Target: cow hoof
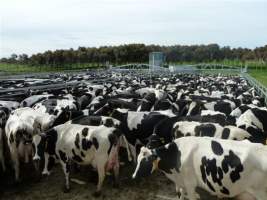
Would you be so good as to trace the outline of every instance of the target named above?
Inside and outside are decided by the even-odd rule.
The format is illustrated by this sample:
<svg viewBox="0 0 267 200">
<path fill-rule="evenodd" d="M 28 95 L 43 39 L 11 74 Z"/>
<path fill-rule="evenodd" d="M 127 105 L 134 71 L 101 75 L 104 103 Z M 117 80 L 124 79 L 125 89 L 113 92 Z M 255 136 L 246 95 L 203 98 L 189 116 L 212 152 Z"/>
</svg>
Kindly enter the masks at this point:
<svg viewBox="0 0 267 200">
<path fill-rule="evenodd" d="M 101 191 L 97 191 L 93 193 L 93 196 L 97 198 L 98 197 L 100 197 L 101 193 Z"/>
<path fill-rule="evenodd" d="M 63 193 L 69 193 L 70 192 L 70 188 L 68 188 L 64 186 L 63 191 Z"/>
</svg>

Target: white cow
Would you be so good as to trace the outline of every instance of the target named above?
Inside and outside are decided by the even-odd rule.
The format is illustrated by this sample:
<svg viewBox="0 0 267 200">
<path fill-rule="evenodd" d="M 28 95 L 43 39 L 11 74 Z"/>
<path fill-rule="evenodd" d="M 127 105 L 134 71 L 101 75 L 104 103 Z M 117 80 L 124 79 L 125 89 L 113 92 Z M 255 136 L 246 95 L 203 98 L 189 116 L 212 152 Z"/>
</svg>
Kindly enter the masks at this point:
<svg viewBox="0 0 267 200">
<path fill-rule="evenodd" d="M 120 134 L 116 128 L 110 128 L 103 126 L 89 126 L 74 124 L 64 124 L 55 127 L 49 130 L 44 134 L 37 135 L 33 137 L 35 153 L 33 159 L 38 164 L 43 154 L 45 159 L 45 168 L 42 174 L 49 173 L 48 168 L 49 162 L 53 157 L 58 157 L 62 166 L 65 176 L 65 192 L 70 191 L 69 176 L 70 161 L 73 161 L 81 165 L 88 165 L 90 164 L 97 169 L 99 178 L 96 192 L 93 194 L 98 197 L 100 194 L 106 171 L 113 170 L 116 181 L 118 181 L 119 169 L 118 151 L 120 146 L 119 141 Z"/>
<path fill-rule="evenodd" d="M 27 122 L 32 123 L 32 126 L 36 126 L 33 123 L 37 122 L 40 126 L 41 131 L 45 131 L 51 127 L 56 119 L 56 116 L 52 115 L 47 114 L 49 113 L 43 113 L 28 107 L 23 107 L 25 108 L 21 108 L 14 110 L 11 114 L 11 115 L 15 115 L 17 116 L 24 121 L 29 121 Z"/>
<path fill-rule="evenodd" d="M 173 142 L 153 150 L 143 147 L 138 157 L 138 163 L 132 178 L 148 176 L 157 169 L 161 171 L 171 180 L 175 183 L 177 192 L 181 194 L 179 198 L 181 200 L 185 197 L 191 200 L 196 200 L 200 196 L 196 193 L 195 188 L 199 187 L 220 198 L 239 198 L 244 195 L 248 194 L 254 197 L 258 200 L 266 200 L 267 178 L 267 147 L 261 144 L 257 144 L 246 141 L 237 141 L 217 139 L 208 137 L 191 137 L 178 138 Z"/>
<path fill-rule="evenodd" d="M 15 171 L 15 177 L 16 181 L 19 181 L 19 162 L 20 158 L 24 159 L 25 163 L 28 163 L 32 154 L 32 139 L 33 135 L 40 133 L 38 127 L 33 126 L 33 125 L 37 125 L 37 123 L 31 123 L 31 121 L 26 121 L 21 119 L 19 116 L 15 115 L 11 115 L 7 121 L 6 123 L 5 130 L 7 138 L 8 146 L 10 151 L 11 157 Z"/>
</svg>

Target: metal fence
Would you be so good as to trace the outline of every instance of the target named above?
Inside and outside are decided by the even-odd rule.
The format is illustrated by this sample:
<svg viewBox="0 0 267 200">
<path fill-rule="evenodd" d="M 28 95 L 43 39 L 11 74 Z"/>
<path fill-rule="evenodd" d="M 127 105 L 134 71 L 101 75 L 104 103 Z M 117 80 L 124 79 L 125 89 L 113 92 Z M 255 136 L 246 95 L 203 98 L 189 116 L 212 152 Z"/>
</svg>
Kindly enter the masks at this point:
<svg viewBox="0 0 267 200">
<path fill-rule="evenodd" d="M 246 73 L 241 73 L 240 76 L 246 79 L 251 86 L 255 88 L 259 95 L 264 98 L 265 104 L 266 106 L 267 104 L 267 88 L 262 84 L 254 78 L 248 74 Z"/>
</svg>

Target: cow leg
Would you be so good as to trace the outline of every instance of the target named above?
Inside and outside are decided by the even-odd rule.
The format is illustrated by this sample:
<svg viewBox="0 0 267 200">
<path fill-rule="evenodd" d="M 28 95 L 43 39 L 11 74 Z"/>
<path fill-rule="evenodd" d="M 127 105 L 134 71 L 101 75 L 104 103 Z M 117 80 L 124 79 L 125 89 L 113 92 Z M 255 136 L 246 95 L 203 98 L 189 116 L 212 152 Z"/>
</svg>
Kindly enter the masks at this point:
<svg viewBox="0 0 267 200">
<path fill-rule="evenodd" d="M 131 162 L 132 160 L 131 150 L 130 149 L 129 144 L 125 136 L 123 134 L 120 138 L 120 142 L 121 144 L 119 145 L 125 148 L 126 148 L 127 153 L 128 157 L 128 161 Z"/>
<path fill-rule="evenodd" d="M 129 144 L 129 149 L 132 155 L 134 162 L 135 164 L 137 161 L 136 150 L 135 146 L 134 146 L 131 144 Z"/>
<path fill-rule="evenodd" d="M 15 172 L 15 181 L 18 182 L 19 182 L 19 159 L 18 155 L 17 148 L 13 146 L 13 148 L 12 146 L 10 150 L 11 152 L 11 159 L 13 163 L 13 165 Z"/>
<path fill-rule="evenodd" d="M 60 160 L 60 162 L 62 166 L 63 171 L 65 176 L 65 185 L 63 191 L 65 193 L 69 192 L 70 190 L 70 181 L 69 176 L 70 166 L 68 160 L 65 161 L 67 162 Z"/>
<path fill-rule="evenodd" d="M 3 172 L 7 171 L 6 170 L 5 161 L 3 156 L 2 155 L 1 163 Z"/>
<path fill-rule="evenodd" d="M 119 154 L 118 150 L 119 152 L 119 147 L 118 147 L 115 157 L 115 163 L 113 169 L 115 182 L 114 183 L 114 187 L 119 187 L 119 172 L 120 168 L 119 155 L 117 154 Z"/>
<path fill-rule="evenodd" d="M 44 168 L 42 174 L 43 175 L 50 175 L 50 172 L 48 170 L 49 159 L 49 155 L 50 154 L 46 153 L 44 155 Z"/>
<path fill-rule="evenodd" d="M 32 155 L 32 149 L 30 145 L 28 144 L 26 145 L 24 145 L 24 151 L 25 163 L 29 163 L 30 159 L 30 158 Z"/>
<path fill-rule="evenodd" d="M 4 157 L 3 148 L 3 140 L 2 133 L 2 129 L 0 129 L 0 158 L 3 172 L 7 171 L 6 170 Z"/>
<path fill-rule="evenodd" d="M 99 158 L 98 161 L 97 165 L 98 175 L 98 180 L 97 189 L 93 194 L 94 197 L 99 197 L 101 195 L 101 191 L 104 179 L 105 179 L 105 164 L 106 163 L 102 162 L 106 160 L 104 159 Z"/>
<path fill-rule="evenodd" d="M 193 183 L 197 180 L 194 180 L 194 178 L 190 178 L 190 175 L 187 180 L 184 181 L 185 187 L 185 189 L 187 193 L 187 198 L 191 200 L 195 200 L 200 199 L 200 196 L 196 193 L 195 188 L 196 190 L 196 184 Z M 188 182 L 191 181 L 193 182 Z"/>
<path fill-rule="evenodd" d="M 5 162 L 3 153 L 3 149 L 1 149 L 0 152 L 0 158 L 3 172 L 7 171 L 6 170 Z M 0 143 L 0 145 L 1 145 L 1 144 Z"/>
</svg>

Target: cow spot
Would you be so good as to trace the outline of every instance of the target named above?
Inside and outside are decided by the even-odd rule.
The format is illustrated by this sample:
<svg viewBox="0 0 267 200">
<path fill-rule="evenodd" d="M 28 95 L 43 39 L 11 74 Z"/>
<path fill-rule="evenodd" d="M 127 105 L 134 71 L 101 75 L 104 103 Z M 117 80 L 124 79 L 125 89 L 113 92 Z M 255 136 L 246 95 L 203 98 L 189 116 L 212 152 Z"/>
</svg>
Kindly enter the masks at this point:
<svg viewBox="0 0 267 200">
<path fill-rule="evenodd" d="M 214 137 L 216 131 L 216 127 L 212 124 L 202 124 L 198 126 L 196 126 L 195 130 L 196 136 L 197 136 L 206 137 L 204 136 L 210 137 Z"/>
<path fill-rule="evenodd" d="M 79 146 L 80 140 L 80 138 L 79 133 L 77 133 L 75 138 L 75 142 L 74 142 L 76 147 L 79 149 L 80 149 L 80 144 Z"/>
<path fill-rule="evenodd" d="M 224 152 L 222 147 L 221 144 L 215 141 L 212 141 L 211 143 L 211 147 L 214 154 L 218 155 L 222 155 L 223 153 Z"/>
<path fill-rule="evenodd" d="M 99 148 L 99 144 L 96 138 L 94 136 L 92 140 L 94 147 L 95 145 L 96 150 L 97 149 Z"/>
<path fill-rule="evenodd" d="M 114 126 L 113 121 L 112 119 L 106 119 L 105 123 L 104 124 L 105 126 L 110 127 Z"/>
<path fill-rule="evenodd" d="M 85 154 L 81 151 L 80 153 L 82 157 L 85 157 Z"/>
<path fill-rule="evenodd" d="M 205 156 L 204 156 L 201 161 L 201 165 L 200 168 L 203 182 L 207 184 L 210 189 L 214 191 L 213 188 L 214 190 L 213 186 L 211 189 L 210 185 L 211 185 L 207 177 L 210 176 L 211 176 L 213 183 L 218 183 L 218 185 L 222 186 L 223 172 L 221 168 L 216 166 L 216 160 L 215 158 L 211 160 L 206 158 Z"/>
<path fill-rule="evenodd" d="M 244 168 L 239 157 L 232 151 L 230 150 L 228 155 L 225 156 L 222 162 L 222 168 L 224 172 L 224 173 L 228 173 L 229 170 L 232 170 L 230 174 L 230 177 L 233 183 L 240 179 L 240 174 L 244 169 Z"/>
<path fill-rule="evenodd" d="M 228 128 L 224 128 L 222 134 L 222 139 L 228 139 L 230 134 L 230 129 Z"/>
<path fill-rule="evenodd" d="M 228 195 L 230 194 L 229 190 L 227 188 L 223 187 L 220 191 L 222 193 Z"/>
<path fill-rule="evenodd" d="M 214 192 L 215 192 L 215 190 L 211 183 L 207 180 L 207 184 L 210 189 Z"/>
<path fill-rule="evenodd" d="M 85 137 L 89 134 L 88 133 L 89 129 L 87 128 L 83 128 L 82 132 L 82 136 Z"/>
<path fill-rule="evenodd" d="M 82 141 L 82 148 L 85 152 L 86 151 L 91 148 L 91 146 L 93 143 L 89 140 L 88 140 L 85 138 L 83 138 Z"/>
<path fill-rule="evenodd" d="M 60 150 L 59 151 L 59 156 L 61 160 L 65 163 L 67 162 L 67 158 L 66 153 Z"/>
<path fill-rule="evenodd" d="M 75 161 L 81 163 L 79 162 L 83 162 L 82 158 L 76 154 L 74 149 L 72 149 L 72 153 L 73 155 L 72 159 Z"/>
</svg>

